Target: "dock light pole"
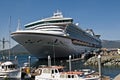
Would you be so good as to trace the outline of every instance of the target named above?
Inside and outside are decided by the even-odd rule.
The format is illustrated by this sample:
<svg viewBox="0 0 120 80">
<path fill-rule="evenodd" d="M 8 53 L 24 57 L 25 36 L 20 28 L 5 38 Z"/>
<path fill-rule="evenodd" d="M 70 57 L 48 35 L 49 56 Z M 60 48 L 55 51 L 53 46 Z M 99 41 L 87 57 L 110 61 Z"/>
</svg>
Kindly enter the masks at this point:
<svg viewBox="0 0 120 80">
<path fill-rule="evenodd" d="M 31 65 L 31 56 L 28 57 L 29 69 Z"/>
<path fill-rule="evenodd" d="M 52 57 L 48 56 L 48 66 L 51 66 L 51 58 Z"/>
<path fill-rule="evenodd" d="M 15 56 L 15 61 L 17 61 L 17 56 Z"/>
<path fill-rule="evenodd" d="M 98 62 L 99 74 L 100 80 L 101 80 L 102 75 L 101 74 L 101 55 L 98 55 Z"/>
<path fill-rule="evenodd" d="M 71 71 L 71 55 L 69 55 L 69 71 Z"/>
</svg>

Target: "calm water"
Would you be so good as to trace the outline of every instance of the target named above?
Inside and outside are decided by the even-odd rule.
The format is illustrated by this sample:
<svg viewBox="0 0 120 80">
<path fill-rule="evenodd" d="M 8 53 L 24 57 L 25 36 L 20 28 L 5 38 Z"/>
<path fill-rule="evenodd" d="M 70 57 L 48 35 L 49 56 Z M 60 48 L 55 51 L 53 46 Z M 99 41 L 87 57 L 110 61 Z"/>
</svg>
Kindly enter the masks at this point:
<svg viewBox="0 0 120 80">
<path fill-rule="evenodd" d="M 35 56 L 27 55 L 17 55 L 18 63 L 19 61 L 20 66 L 24 66 L 22 65 L 26 62 L 28 62 L 28 56 L 31 56 L 31 66 L 34 67 L 38 66 L 39 65 L 47 65 L 47 60 L 45 61 L 37 61 L 39 60 L 34 57 Z M 109 77 L 113 78 L 119 74 L 120 72 L 120 67 L 102 67 L 102 74 L 107 76 L 111 76 Z M 76 61 L 72 62 L 72 70 L 88 69 L 88 68 L 92 69 L 96 71 L 98 71 L 98 67 L 90 66 L 85 66 L 83 65 L 84 61 L 82 60 L 80 61 Z M 64 61 L 57 61 L 53 64 L 59 65 L 63 65 L 67 67 L 68 69 L 68 62 Z M 14 56 L 11 56 L 11 59 L 14 59 Z"/>
</svg>

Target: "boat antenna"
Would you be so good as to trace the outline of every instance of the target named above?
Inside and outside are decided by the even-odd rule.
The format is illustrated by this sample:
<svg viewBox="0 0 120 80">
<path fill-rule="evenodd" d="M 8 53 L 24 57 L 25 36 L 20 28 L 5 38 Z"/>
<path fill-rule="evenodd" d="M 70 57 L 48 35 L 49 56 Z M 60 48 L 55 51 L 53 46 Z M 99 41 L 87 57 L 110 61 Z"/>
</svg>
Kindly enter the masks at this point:
<svg viewBox="0 0 120 80">
<path fill-rule="evenodd" d="M 3 45 L 3 50 L 2 55 L 2 59 L 5 59 L 4 55 L 3 57 L 5 46 L 5 42 L 10 42 L 6 40 L 5 40 L 4 36 L 2 41 L 1 41 Z"/>
</svg>

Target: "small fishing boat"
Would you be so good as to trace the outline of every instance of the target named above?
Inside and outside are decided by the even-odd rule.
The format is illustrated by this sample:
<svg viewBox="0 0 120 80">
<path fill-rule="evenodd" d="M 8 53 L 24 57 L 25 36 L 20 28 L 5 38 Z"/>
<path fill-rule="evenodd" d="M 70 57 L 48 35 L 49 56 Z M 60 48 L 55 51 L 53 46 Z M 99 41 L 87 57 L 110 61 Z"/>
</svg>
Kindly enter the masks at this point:
<svg viewBox="0 0 120 80">
<path fill-rule="evenodd" d="M 99 75 L 95 75 L 91 74 L 87 75 L 84 75 L 84 72 L 80 71 L 69 71 L 67 72 L 62 69 L 65 67 L 59 66 L 52 66 L 48 67 L 44 67 L 36 69 L 34 74 L 37 74 L 35 76 L 35 80 L 99 80 Z"/>
<path fill-rule="evenodd" d="M 8 60 L 6 61 L 4 61 L 0 62 L 0 78 L 9 78 L 12 79 L 10 78 L 20 79 L 21 77 L 21 71 L 16 61 Z"/>
<path fill-rule="evenodd" d="M 10 43 L 10 41 L 5 40 L 5 38 L 3 38 L 3 40 L 1 41 L 3 45 L 3 52 L 2 52 L 2 57 L 0 62 L 0 78 L 10 78 L 10 79 L 14 79 L 16 80 L 21 78 L 21 68 L 19 66 L 18 62 L 17 62 L 17 57 L 15 56 L 15 60 L 12 60 L 10 59 L 10 49 L 9 49 L 9 53 L 8 54 L 9 56 L 3 56 L 3 54 L 6 54 L 4 52 L 5 49 L 4 48 L 5 48 L 5 42 L 9 42 Z M 7 58 L 7 57 L 9 57 Z M 10 45 L 10 44 L 9 44 Z M 10 47 L 10 46 L 9 47 Z"/>
<path fill-rule="evenodd" d="M 65 72 L 61 73 L 59 78 L 57 79 L 60 80 L 99 80 L 99 76 L 95 74 L 84 75 L 84 72 L 76 71 L 72 71 L 68 72 Z"/>
<path fill-rule="evenodd" d="M 35 80 L 48 80 L 46 79 L 51 80 L 49 79 L 54 80 L 55 78 L 59 78 L 61 72 L 63 72 L 63 66 L 52 66 L 48 67 L 43 67 L 36 69 L 34 73 L 35 75 Z"/>
<path fill-rule="evenodd" d="M 86 75 L 90 74 L 95 73 L 95 71 L 90 69 L 81 69 L 82 73 L 83 71 L 85 76 Z"/>
</svg>

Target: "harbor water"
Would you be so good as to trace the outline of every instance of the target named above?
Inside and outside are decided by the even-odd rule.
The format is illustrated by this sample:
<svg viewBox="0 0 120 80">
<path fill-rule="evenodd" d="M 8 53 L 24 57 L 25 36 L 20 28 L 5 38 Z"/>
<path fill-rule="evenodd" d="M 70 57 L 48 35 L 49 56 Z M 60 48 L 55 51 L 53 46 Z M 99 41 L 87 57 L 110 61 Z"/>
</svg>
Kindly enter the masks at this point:
<svg viewBox="0 0 120 80">
<path fill-rule="evenodd" d="M 28 57 L 31 56 L 31 67 L 38 67 L 40 65 L 47 65 L 47 63 L 48 65 L 47 60 L 42 61 L 44 60 L 39 61 L 36 57 L 26 54 L 22 54 L 20 55 L 21 54 L 17 55 L 17 57 L 19 65 L 20 66 L 22 67 L 25 62 L 28 62 Z M 102 66 L 102 75 L 109 76 L 111 77 L 109 78 L 113 78 L 112 79 L 117 76 L 120 72 L 120 67 L 119 66 L 115 67 L 115 66 L 106 67 Z M 79 60 L 77 61 L 73 61 L 72 64 L 72 70 L 77 70 L 86 69 L 90 69 L 94 70 L 98 72 L 98 67 L 96 66 L 85 66 L 83 65 L 85 61 L 83 60 Z M 68 65 L 70 64 L 66 61 L 60 61 L 56 60 L 54 64 L 54 61 L 52 61 L 53 65 L 62 65 L 66 67 L 67 70 L 69 67 Z M 14 59 L 15 56 L 11 56 L 11 59 Z"/>
</svg>

